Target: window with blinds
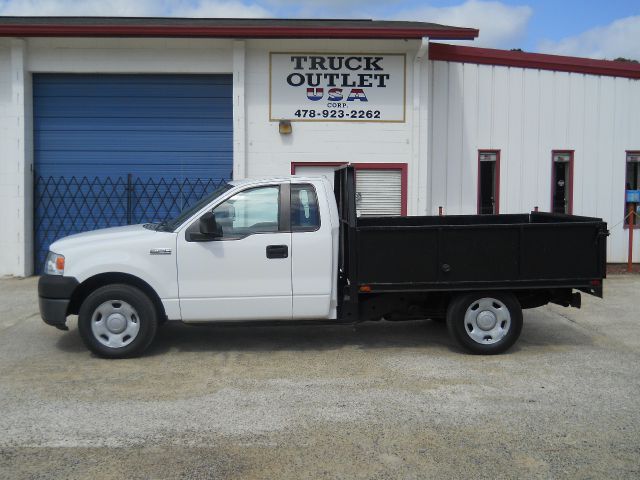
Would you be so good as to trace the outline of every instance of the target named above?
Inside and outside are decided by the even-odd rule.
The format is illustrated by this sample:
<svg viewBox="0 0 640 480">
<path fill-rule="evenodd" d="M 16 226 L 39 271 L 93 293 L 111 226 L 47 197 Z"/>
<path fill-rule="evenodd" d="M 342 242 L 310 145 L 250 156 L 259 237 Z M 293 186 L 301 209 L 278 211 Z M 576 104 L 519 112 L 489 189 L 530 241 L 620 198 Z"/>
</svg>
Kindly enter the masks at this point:
<svg viewBox="0 0 640 480">
<path fill-rule="evenodd" d="M 406 214 L 406 205 L 403 204 L 403 182 L 407 180 L 403 178 L 403 168 L 400 163 L 398 167 L 389 165 L 369 167 L 372 164 L 360 165 L 354 162 L 356 185 L 356 207 L 358 216 L 397 216 Z M 331 164 L 318 164 L 299 162 L 301 163 L 292 163 L 292 171 L 295 175 L 306 176 L 325 176 L 333 185 L 333 173 L 340 165 L 339 163 Z"/>
</svg>

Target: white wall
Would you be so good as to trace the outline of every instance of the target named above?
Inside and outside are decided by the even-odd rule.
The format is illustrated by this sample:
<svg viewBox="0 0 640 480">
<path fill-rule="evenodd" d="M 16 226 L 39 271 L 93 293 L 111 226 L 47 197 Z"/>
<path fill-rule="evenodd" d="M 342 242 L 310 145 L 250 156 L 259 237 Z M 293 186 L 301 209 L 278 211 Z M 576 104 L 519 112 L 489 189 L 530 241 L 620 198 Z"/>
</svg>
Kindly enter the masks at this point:
<svg viewBox="0 0 640 480">
<path fill-rule="evenodd" d="M 31 168 L 32 162 L 31 83 L 29 75 L 25 75 L 25 59 L 26 43 L 18 38 L 0 41 L 0 175 L 0 223 L 2 230 L 0 237 L 0 274 L 12 273 L 18 275 L 29 275 L 32 268 L 33 245 L 32 240 L 32 181 Z"/>
<path fill-rule="evenodd" d="M 427 152 L 425 148 L 419 160 L 412 160 L 412 150 L 414 146 L 412 107 L 413 96 L 412 73 L 413 58 L 420 42 L 391 41 L 291 40 L 272 41 L 260 40 L 248 40 L 246 55 L 246 93 L 247 177 L 289 175 L 291 162 L 352 162 L 407 163 L 409 180 L 409 214 L 419 214 L 417 199 L 418 184 L 411 181 L 417 178 L 418 162 L 426 164 Z M 394 53 L 407 53 L 406 90 L 406 123 L 299 122 L 294 122 L 292 135 L 279 135 L 277 122 L 269 122 L 269 52 Z M 425 61 L 423 79 L 427 83 L 427 66 Z M 421 108 L 427 111 L 426 92 Z"/>
<path fill-rule="evenodd" d="M 169 39 L 94 38 L 86 39 L 44 38 L 33 38 L 28 40 L 28 70 L 32 72 L 71 73 L 232 73 L 232 40 L 216 39 Z"/>
<path fill-rule="evenodd" d="M 0 238 L 0 274 L 18 272 L 19 256 L 19 247 L 16 234 L 18 227 L 17 221 L 18 171 L 18 162 L 10 149 L 15 143 L 17 134 L 15 130 L 16 119 L 14 113 L 12 94 L 11 73 L 12 69 L 11 62 L 11 47 L 9 39 L 0 39 L 0 206 L 0 225 L 2 226 Z"/>
<path fill-rule="evenodd" d="M 500 213 L 530 212 L 536 205 L 543 211 L 549 211 L 551 200 L 551 150 L 574 150 L 573 214 L 602 217 L 609 223 L 608 258 L 609 262 L 625 262 L 627 257 L 627 232 L 620 223 L 624 214 L 625 150 L 640 150 L 640 81 L 630 79 L 529 69 L 436 61 L 430 63 L 432 111 L 430 152 L 430 212 L 435 215 L 440 204 L 450 214 L 475 213 L 477 205 L 477 173 L 478 149 L 500 149 Z M 640 262 L 640 235 L 636 235 L 634 260 Z"/>
</svg>

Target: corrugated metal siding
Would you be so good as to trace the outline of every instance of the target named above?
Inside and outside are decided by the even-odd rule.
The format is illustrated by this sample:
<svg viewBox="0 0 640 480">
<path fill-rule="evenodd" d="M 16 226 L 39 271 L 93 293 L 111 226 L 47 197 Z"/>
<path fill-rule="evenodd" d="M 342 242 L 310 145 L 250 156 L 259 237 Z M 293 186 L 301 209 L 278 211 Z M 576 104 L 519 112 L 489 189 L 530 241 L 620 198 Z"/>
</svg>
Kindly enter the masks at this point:
<svg viewBox="0 0 640 480">
<path fill-rule="evenodd" d="M 608 240 L 608 260 L 614 262 L 626 261 L 627 238 L 621 222 L 624 212 L 625 150 L 640 150 L 640 80 L 520 68 L 431 61 L 431 89 L 430 196 L 431 214 L 437 214 L 438 206 L 444 206 L 446 214 L 473 214 L 477 209 L 477 157 L 479 149 L 496 149 L 501 151 L 500 213 L 528 212 L 537 206 L 544 211 L 549 211 L 551 202 L 551 158 L 553 150 L 574 150 L 574 177 L 573 210 L 574 214 L 603 217 L 614 228 Z M 635 249 L 640 259 L 640 237 Z"/>
<path fill-rule="evenodd" d="M 131 173 L 139 177 L 218 178 L 230 178 L 232 171 L 232 75 L 93 75 L 33 74 L 34 112 L 34 146 L 36 173 L 42 176 L 119 176 Z"/>
<path fill-rule="evenodd" d="M 357 207 L 358 215 L 363 216 L 400 216 L 402 211 L 401 183 L 402 179 L 400 170 L 360 169 L 356 170 L 356 183 Z"/>
</svg>

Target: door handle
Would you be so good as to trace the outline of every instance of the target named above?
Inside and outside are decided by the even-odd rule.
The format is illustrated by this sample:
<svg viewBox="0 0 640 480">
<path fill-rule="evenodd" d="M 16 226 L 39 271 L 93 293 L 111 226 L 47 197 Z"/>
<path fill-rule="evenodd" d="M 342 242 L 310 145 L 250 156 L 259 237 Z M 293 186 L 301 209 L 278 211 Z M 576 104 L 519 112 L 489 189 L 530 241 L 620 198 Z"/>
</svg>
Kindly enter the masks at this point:
<svg viewBox="0 0 640 480">
<path fill-rule="evenodd" d="M 288 258 L 288 245 L 268 245 L 266 248 L 266 257 L 270 259 L 281 258 Z"/>
</svg>

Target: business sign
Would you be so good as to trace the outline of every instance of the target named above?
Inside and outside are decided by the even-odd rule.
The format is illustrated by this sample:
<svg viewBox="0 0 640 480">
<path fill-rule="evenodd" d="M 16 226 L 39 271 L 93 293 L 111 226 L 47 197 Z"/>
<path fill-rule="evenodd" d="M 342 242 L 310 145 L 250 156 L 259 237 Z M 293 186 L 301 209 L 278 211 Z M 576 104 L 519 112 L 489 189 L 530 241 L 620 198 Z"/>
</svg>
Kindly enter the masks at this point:
<svg viewBox="0 0 640 480">
<path fill-rule="evenodd" d="M 313 121 L 392 122 L 405 122 L 405 82 L 406 58 L 404 54 L 342 54 L 270 53 L 270 120 Z"/>
</svg>

